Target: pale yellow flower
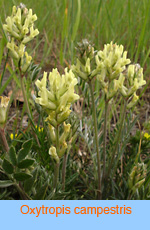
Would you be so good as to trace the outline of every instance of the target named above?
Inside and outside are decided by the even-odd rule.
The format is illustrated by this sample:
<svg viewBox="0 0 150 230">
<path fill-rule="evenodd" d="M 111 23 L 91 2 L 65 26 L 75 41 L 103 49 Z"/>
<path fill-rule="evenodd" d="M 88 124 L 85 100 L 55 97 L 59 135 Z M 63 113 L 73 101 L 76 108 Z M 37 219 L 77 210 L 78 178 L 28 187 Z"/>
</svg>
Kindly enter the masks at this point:
<svg viewBox="0 0 150 230">
<path fill-rule="evenodd" d="M 57 69 L 53 69 L 53 70 L 49 75 L 49 87 L 47 87 L 47 74 L 48 73 L 44 72 L 43 77 L 41 81 L 39 80 L 36 81 L 36 85 L 39 89 L 38 96 L 36 99 L 36 103 L 40 104 L 45 110 L 46 111 L 48 116 L 46 120 L 54 127 L 63 122 L 67 119 L 71 112 L 70 107 L 73 102 L 79 99 L 79 96 L 74 92 L 74 88 L 77 83 L 77 80 L 71 70 L 69 72 L 66 67 L 65 72 L 65 74 L 61 75 L 59 73 Z"/>
<path fill-rule="evenodd" d="M 59 163 L 59 161 L 60 161 L 56 151 L 56 149 L 53 145 L 49 150 L 49 155 L 57 162 L 55 163 Z"/>
<path fill-rule="evenodd" d="M 32 15 L 32 9 L 28 9 L 23 5 L 17 6 L 19 7 L 14 6 L 12 9 L 12 15 L 7 17 L 6 20 L 6 24 L 2 25 L 5 32 L 9 34 L 10 39 L 8 43 L 7 42 L 7 47 L 10 51 L 10 54 L 13 59 L 16 59 L 21 66 L 20 70 L 24 73 L 27 71 L 31 63 L 32 59 L 33 58 L 27 54 L 26 49 L 26 43 L 30 42 L 33 38 L 37 36 L 39 33 L 38 29 L 34 29 L 34 23 L 37 19 L 37 18 L 36 14 Z"/>
<path fill-rule="evenodd" d="M 0 125 L 1 125 L 5 124 L 6 120 L 7 110 L 9 102 L 10 99 L 7 97 L 0 96 Z"/>
</svg>

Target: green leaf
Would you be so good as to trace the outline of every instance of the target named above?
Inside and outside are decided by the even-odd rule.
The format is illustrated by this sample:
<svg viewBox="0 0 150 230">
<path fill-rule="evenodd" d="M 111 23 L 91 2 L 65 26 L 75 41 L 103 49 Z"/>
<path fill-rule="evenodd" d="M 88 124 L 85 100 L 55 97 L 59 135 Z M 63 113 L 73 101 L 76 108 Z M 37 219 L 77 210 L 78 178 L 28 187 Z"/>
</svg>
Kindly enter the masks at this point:
<svg viewBox="0 0 150 230">
<path fill-rule="evenodd" d="M 1 65 L 1 64 L 3 57 L 4 48 L 6 44 L 6 40 L 3 36 L 0 42 L 0 67 Z"/>
<path fill-rule="evenodd" d="M 150 175 L 147 175 L 147 179 L 146 177 L 144 188 L 146 189 L 150 184 Z"/>
<path fill-rule="evenodd" d="M 10 200 L 11 198 L 10 199 L 11 193 L 12 192 L 8 192 L 6 188 L 3 193 L 0 194 L 0 200 Z"/>
<path fill-rule="evenodd" d="M 37 168 L 35 168 L 32 173 L 33 177 L 30 178 L 24 182 L 24 186 L 25 192 L 29 192 L 32 188 L 37 177 Z"/>
<path fill-rule="evenodd" d="M 11 75 L 13 74 L 13 78 L 15 81 L 17 86 L 20 88 L 21 86 L 20 82 L 17 76 L 9 64 L 7 67 L 7 68 Z"/>
<path fill-rule="evenodd" d="M 22 148 L 24 148 L 29 152 L 32 146 L 32 139 L 25 141 L 22 146 Z"/>
<path fill-rule="evenodd" d="M 25 150 L 27 149 L 21 148 L 18 153 L 18 162 L 22 161 L 28 154 L 29 153 Z"/>
<path fill-rule="evenodd" d="M 14 146 L 11 146 L 9 150 L 9 157 L 11 162 L 15 167 L 17 164 L 16 152 Z"/>
<path fill-rule="evenodd" d="M 32 175 L 31 174 L 20 172 L 22 173 L 16 173 L 14 174 L 14 178 L 18 181 L 24 181 L 32 177 Z"/>
<path fill-rule="evenodd" d="M 18 153 L 18 162 L 21 162 L 24 158 L 25 160 L 25 158 L 28 154 L 32 146 L 32 139 L 28 140 L 27 141 L 23 143 L 22 147 Z"/>
<path fill-rule="evenodd" d="M 30 75 L 32 82 L 35 81 L 36 78 L 38 74 L 41 69 L 39 66 L 40 65 L 33 65 L 31 68 L 31 74 Z"/>
<path fill-rule="evenodd" d="M 47 182 L 40 188 L 39 189 L 33 199 L 36 200 L 43 200 L 46 194 L 46 192 L 48 187 L 48 183 Z"/>
<path fill-rule="evenodd" d="M 11 81 L 14 75 L 14 73 L 12 73 L 5 82 L 0 88 L 0 95 L 2 95 L 8 85 Z"/>
<path fill-rule="evenodd" d="M 18 168 L 24 169 L 22 168 L 27 168 L 33 164 L 34 163 L 34 159 L 26 159 L 18 163 Z"/>
<path fill-rule="evenodd" d="M 8 160 L 4 159 L 3 162 L 2 167 L 6 173 L 11 174 L 13 173 L 13 166 Z"/>
<path fill-rule="evenodd" d="M 77 33 L 80 21 L 81 11 L 81 0 L 77 0 L 78 4 L 78 6 L 76 18 L 73 28 L 72 37 L 71 35 L 71 40 L 74 41 Z"/>
<path fill-rule="evenodd" d="M 0 181 L 0 188 L 5 188 L 13 185 L 14 183 L 10 180 L 2 180 L 4 181 Z"/>
</svg>

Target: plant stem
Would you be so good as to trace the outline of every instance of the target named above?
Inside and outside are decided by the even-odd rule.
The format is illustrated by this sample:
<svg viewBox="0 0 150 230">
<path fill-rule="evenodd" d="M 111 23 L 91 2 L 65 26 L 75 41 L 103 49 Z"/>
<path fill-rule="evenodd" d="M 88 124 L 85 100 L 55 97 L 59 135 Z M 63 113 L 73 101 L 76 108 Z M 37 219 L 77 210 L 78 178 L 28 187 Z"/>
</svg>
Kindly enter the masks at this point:
<svg viewBox="0 0 150 230">
<path fill-rule="evenodd" d="M 58 181 L 59 179 L 59 171 L 60 163 L 59 162 L 55 164 L 54 175 L 54 181 L 53 185 L 55 190 L 56 190 Z M 57 125 L 56 130 L 56 150 L 58 156 L 59 154 L 59 125 Z M 57 118 L 56 119 L 57 121 Z"/>
<path fill-rule="evenodd" d="M 135 159 L 135 163 L 138 163 L 138 160 L 141 152 L 142 138 L 141 136 L 140 138 L 139 147 L 138 148 L 138 152 Z"/>
<path fill-rule="evenodd" d="M 56 128 L 56 146 L 57 154 L 59 154 L 59 146 L 60 148 L 59 139 L 59 125 L 57 125 Z M 56 118 L 56 120 L 57 120 L 57 119 Z"/>
<path fill-rule="evenodd" d="M 115 156 L 116 155 L 118 154 L 118 146 L 120 142 L 121 134 L 125 118 L 126 112 L 127 102 L 128 101 L 124 100 L 124 106 L 123 110 L 121 114 L 121 120 L 119 125 L 119 129 L 115 145 L 112 155 L 111 161 L 109 165 L 107 177 L 107 179 L 109 178 L 113 164 Z"/>
<path fill-rule="evenodd" d="M 24 84 L 24 75 L 21 74 L 21 70 L 20 72 L 21 86 L 22 91 L 23 95 L 26 108 L 26 110 L 30 119 L 32 119 L 31 114 L 29 107 L 28 100 L 26 94 L 26 92 Z M 39 147 L 41 147 L 37 136 L 33 131 L 33 134 L 37 142 Z"/>
<path fill-rule="evenodd" d="M 96 115 L 96 110 L 94 98 L 94 94 L 93 92 L 92 85 L 91 81 L 89 81 L 89 85 L 91 94 L 92 102 L 93 114 L 94 124 L 95 138 L 96 148 L 97 156 L 97 160 L 98 172 L 97 170 L 98 178 L 98 190 L 97 195 L 99 200 L 102 199 L 101 184 L 101 168 L 100 155 L 99 151 L 98 136 L 97 120 Z"/>
<path fill-rule="evenodd" d="M 2 144 L 7 153 L 9 152 L 9 147 L 5 134 L 4 128 L 0 128 L 0 134 L 2 142 Z"/>
<path fill-rule="evenodd" d="M 31 200 L 31 198 L 29 196 L 24 190 L 17 182 L 16 184 L 16 181 L 13 177 L 9 175 L 4 172 L 4 174 L 6 174 L 10 180 L 14 183 L 14 186 L 20 195 L 23 200 Z"/>
<path fill-rule="evenodd" d="M 31 119 L 31 115 L 28 102 L 27 98 L 24 84 L 24 79 L 23 81 L 24 77 L 22 75 L 21 78 L 21 87 L 23 95 L 26 108 L 28 114 Z"/>
<path fill-rule="evenodd" d="M 62 174 L 62 189 L 64 192 L 65 188 L 65 180 L 66 170 L 66 166 L 68 154 L 66 152 L 64 155 L 63 161 Z"/>
<path fill-rule="evenodd" d="M 28 193 L 27 195 L 23 189 L 22 191 L 22 189 L 16 182 L 14 185 L 18 191 L 20 195 L 23 200 L 31 200 L 31 199 L 28 195 Z"/>
<path fill-rule="evenodd" d="M 8 58 L 9 51 L 8 49 L 7 53 L 4 65 L 2 74 L 0 80 L 0 89 L 2 87 L 2 83 L 4 75 L 6 70 L 6 66 Z"/>
<path fill-rule="evenodd" d="M 59 163 L 55 163 L 54 174 L 54 183 L 53 181 L 54 190 L 56 190 L 58 181 L 59 179 L 59 168 L 60 164 Z"/>
<path fill-rule="evenodd" d="M 109 101 L 105 100 L 105 109 L 104 124 L 104 132 L 103 145 L 104 143 L 103 150 L 103 181 L 105 178 L 105 171 L 106 157 L 106 151 L 107 137 L 107 123 L 108 113 L 108 109 Z"/>
</svg>

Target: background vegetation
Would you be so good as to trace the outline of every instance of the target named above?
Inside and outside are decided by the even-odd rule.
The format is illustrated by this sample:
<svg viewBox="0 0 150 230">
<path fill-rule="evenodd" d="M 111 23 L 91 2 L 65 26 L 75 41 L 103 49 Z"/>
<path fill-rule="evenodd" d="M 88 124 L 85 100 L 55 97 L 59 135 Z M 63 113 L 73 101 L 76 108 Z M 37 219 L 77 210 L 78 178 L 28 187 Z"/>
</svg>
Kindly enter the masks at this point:
<svg viewBox="0 0 150 230">
<path fill-rule="evenodd" d="M 32 8 L 38 17 L 36 24 L 37 28 L 41 31 L 34 46 L 38 52 L 34 55 L 40 55 L 40 60 L 42 60 L 42 65 L 51 66 L 51 65 L 58 66 L 59 62 L 62 66 L 70 64 L 73 60 L 75 56 L 75 47 L 77 42 L 84 38 L 88 39 L 93 43 L 97 49 L 101 49 L 105 43 L 112 41 L 122 44 L 129 53 L 130 58 L 136 62 L 139 62 L 146 70 L 145 75 L 148 75 L 150 68 L 149 64 L 150 44 L 150 32 L 149 28 L 150 22 L 150 1 L 148 0 L 105 0 L 95 0 L 93 1 L 89 0 L 83 1 L 85 0 L 53 0 L 29 0 L 31 1 L 24 0 L 23 4 L 26 4 L 28 8 Z M 5 16 L 9 14 L 13 5 L 17 5 L 21 2 L 18 0 L 0 0 L 0 11 L 1 19 L 4 23 Z"/>
<path fill-rule="evenodd" d="M 135 63 L 139 63 L 144 69 L 144 77 L 147 81 L 147 84 L 140 93 L 140 101 L 135 109 L 135 113 L 128 113 L 122 136 L 122 144 L 119 157 L 125 153 L 124 159 L 124 172 L 119 168 L 115 175 L 115 180 L 112 180 L 104 194 L 103 199 L 149 199 L 150 192 L 149 187 L 150 175 L 149 170 L 150 166 L 149 159 L 150 139 L 141 137 L 141 133 L 144 128 L 144 123 L 148 124 L 149 114 L 149 100 L 150 50 L 150 0 L 54 0 L 24 0 L 23 2 L 28 8 L 32 8 L 37 17 L 36 26 L 39 29 L 40 33 L 30 45 L 30 53 L 34 58 L 34 63 L 39 65 L 43 71 L 49 72 L 56 67 L 62 72 L 66 66 L 71 67 L 69 66 L 75 62 L 77 42 L 80 42 L 83 38 L 87 38 L 94 46 L 96 50 L 103 49 L 103 45 L 112 41 L 123 45 L 128 52 L 128 57 Z M 25 191 L 35 199 L 96 199 L 96 182 L 97 178 L 96 173 L 96 153 L 93 147 L 94 140 L 92 118 L 91 100 L 87 86 L 84 82 L 80 81 L 80 86 L 78 92 L 82 98 L 74 107 L 75 113 L 72 113 L 69 122 L 74 124 L 75 130 L 78 130 L 76 143 L 74 143 L 69 156 L 66 172 L 66 192 L 62 192 L 60 183 L 58 186 L 58 194 L 51 194 L 53 174 L 53 163 L 50 159 L 48 152 L 50 143 L 46 131 L 41 113 L 36 116 L 33 111 L 34 120 L 36 125 L 35 130 L 37 136 L 41 144 L 41 148 L 39 149 L 35 140 L 27 127 L 24 131 L 20 125 L 24 119 L 25 107 L 21 110 L 18 104 L 15 109 L 15 120 L 13 120 L 13 113 L 11 112 L 7 127 L 8 131 L 7 136 L 9 144 L 13 143 L 17 153 L 24 142 L 33 138 L 32 152 L 30 155 L 36 159 L 37 167 L 33 174 L 38 182 L 34 188 L 34 192 L 29 189 L 28 182 L 25 183 Z M 147 177 L 141 190 L 137 192 L 134 196 L 128 191 L 128 177 L 134 164 L 138 152 L 142 153 L 142 159 L 147 165 Z M 3 83 L 0 89 L 0 95 L 5 92 L 6 88 L 13 78 L 18 89 L 20 86 L 17 77 L 11 66 L 5 63 L 7 52 L 5 48 L 6 42 L 2 27 L 0 26 L 0 50 L 1 80 L 3 77 L 3 68 L 6 64 L 9 75 L 8 79 L 6 75 L 6 84 Z M 120 118 L 119 108 L 122 108 L 116 97 L 111 105 L 109 119 L 114 125 L 114 129 L 108 126 L 109 144 L 110 150 L 114 144 L 114 136 L 118 131 L 119 128 L 117 122 Z M 103 137 L 102 133 L 104 106 L 104 98 L 100 96 L 98 83 L 96 81 L 95 86 L 95 103 L 99 111 L 97 114 L 98 130 L 100 135 L 99 144 L 101 146 Z M 21 1 L 7 0 L 1 0 L 0 5 L 1 25 L 5 22 L 6 16 L 10 15 L 11 11 L 13 5 L 18 5 Z M 19 199 L 15 189 L 0 189 L 0 199 Z M 29 99 L 30 87 L 34 85 L 34 81 L 39 73 L 39 69 L 31 76 L 27 78 L 26 86 L 28 99 Z M 14 134 L 14 141 L 9 137 L 10 131 Z M 150 126 L 147 125 L 146 129 L 149 134 Z M 39 109 L 30 101 L 33 108 Z M 108 158 L 111 158 L 111 151 L 108 152 Z M 136 123 L 136 128 L 131 132 Z M 14 127 L 9 131 L 9 126 Z M 13 101 L 13 94 L 10 101 Z M 3 177 L 1 179 L 5 180 L 7 178 Z M 60 166 L 62 169 L 62 161 Z M 118 167 L 116 163 L 115 169 Z M 40 193 L 41 187 L 43 191 Z M 136 117 L 137 113 L 140 116 Z M 40 161 L 40 166 L 37 165 Z"/>
</svg>

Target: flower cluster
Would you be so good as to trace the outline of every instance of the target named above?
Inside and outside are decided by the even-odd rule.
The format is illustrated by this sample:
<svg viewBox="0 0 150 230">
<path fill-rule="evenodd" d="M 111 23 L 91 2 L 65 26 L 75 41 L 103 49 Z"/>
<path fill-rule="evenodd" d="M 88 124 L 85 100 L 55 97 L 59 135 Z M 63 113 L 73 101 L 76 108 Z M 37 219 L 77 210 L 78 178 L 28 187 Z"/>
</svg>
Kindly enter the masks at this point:
<svg viewBox="0 0 150 230">
<path fill-rule="evenodd" d="M 127 70 L 127 74 L 125 74 L 121 73 L 118 82 L 119 80 L 119 89 L 122 96 L 128 99 L 128 98 L 130 99 L 131 98 L 132 99 L 128 105 L 128 108 L 131 108 L 135 104 L 139 97 L 136 95 L 136 91 L 144 85 L 147 83 L 145 82 L 147 81 L 143 80 L 143 68 L 141 68 L 139 64 L 134 64 L 136 65 L 129 65 L 128 69 Z"/>
<path fill-rule="evenodd" d="M 83 39 L 81 43 L 78 43 L 77 52 L 78 50 L 78 58 L 76 64 L 77 65 L 72 65 L 72 69 L 75 74 L 84 80 L 87 81 L 91 79 L 96 75 L 97 71 L 96 69 L 95 71 L 95 66 L 93 69 L 93 60 L 95 56 L 96 51 L 94 51 L 94 49 L 86 39 Z"/>
<path fill-rule="evenodd" d="M 141 187 L 145 180 L 147 172 L 146 165 L 143 163 L 137 163 L 133 168 L 129 176 L 129 178 L 128 185 L 130 190 L 134 193 L 137 190 L 135 189 L 139 189 Z"/>
<path fill-rule="evenodd" d="M 111 43 L 104 46 L 104 50 L 103 51 L 99 51 L 97 55 L 96 56 L 96 60 L 97 68 L 99 71 L 97 78 L 100 83 L 101 87 L 104 91 L 106 95 L 106 99 L 109 100 L 116 94 L 119 88 L 120 84 L 120 79 L 118 80 L 119 77 L 122 72 L 126 69 L 126 65 L 130 63 L 130 59 L 127 58 L 127 51 L 124 51 L 124 49 L 122 45 L 113 44 L 112 41 Z"/>
<path fill-rule="evenodd" d="M 119 45 L 111 43 L 104 46 L 104 50 L 103 51 L 99 51 L 96 57 L 97 68 L 101 71 L 100 72 L 97 76 L 98 81 L 101 83 L 101 86 L 104 91 L 106 95 L 106 99 L 109 100 L 118 92 L 120 92 L 124 98 L 125 97 L 127 101 L 129 98 L 129 102 L 127 106 L 129 108 L 133 107 L 136 102 L 137 102 L 138 98 L 137 94 L 136 96 L 136 91 L 144 85 L 146 84 L 146 82 L 143 78 L 143 70 L 138 63 L 134 65 L 130 63 L 130 59 L 127 59 L 127 52 L 122 50 L 124 50 L 123 45 Z M 127 68 L 126 66 L 129 64 L 130 64 Z"/>
<path fill-rule="evenodd" d="M 75 74 L 86 81 L 91 80 L 95 76 L 97 76 L 97 79 L 100 83 L 101 88 L 105 94 L 105 98 L 108 102 L 112 98 L 119 92 L 120 92 L 122 96 L 129 100 L 127 107 L 130 108 L 137 102 L 138 98 L 136 91 L 147 83 L 143 78 L 143 70 L 138 64 L 132 65 L 128 65 L 132 62 L 127 57 L 127 51 L 124 51 L 124 46 L 115 44 L 112 43 L 104 45 L 103 51 L 94 52 L 94 48 L 89 45 L 85 44 L 80 44 L 79 51 L 82 51 L 77 61 L 76 65 L 73 65 L 72 68 Z M 95 62 L 92 66 L 93 59 L 95 56 Z"/>
<path fill-rule="evenodd" d="M 7 111 L 9 102 L 10 99 L 7 97 L 0 96 L 0 126 L 4 126 L 6 122 Z"/>
<path fill-rule="evenodd" d="M 69 135 L 71 131 L 71 124 L 66 124 L 64 121 L 63 126 L 63 132 L 59 139 L 60 147 L 59 151 L 56 151 L 56 149 L 53 145 L 49 150 L 49 153 L 54 159 L 58 164 L 60 158 L 64 155 L 65 151 L 71 147 L 72 138 L 69 137 L 72 135 Z M 56 143 L 56 135 L 54 127 L 49 124 L 49 128 L 50 136 L 53 142 Z"/>
<path fill-rule="evenodd" d="M 31 41 L 34 37 L 38 35 L 39 33 L 38 29 L 34 29 L 34 23 L 37 19 L 37 17 L 35 13 L 33 16 L 32 9 L 28 9 L 22 4 L 21 3 L 19 7 L 13 6 L 12 13 L 12 15 L 6 18 L 6 22 L 3 26 L 4 31 L 9 34 L 9 42 L 7 43 L 7 47 L 10 51 L 10 55 L 19 62 L 21 59 L 21 68 L 22 72 L 26 72 L 31 62 L 32 58 L 25 50 L 26 48 L 26 44 Z"/>
<path fill-rule="evenodd" d="M 47 114 L 47 116 L 46 120 L 48 123 L 49 131 L 52 142 L 57 146 L 51 146 L 49 150 L 49 153 L 56 163 L 59 163 L 59 159 L 63 156 L 65 152 L 69 147 L 71 143 L 71 136 L 69 137 L 70 132 L 71 134 L 71 125 L 64 122 L 69 116 L 71 111 L 70 108 L 71 104 L 75 101 L 79 99 L 78 95 L 74 93 L 74 88 L 77 83 L 77 80 L 71 70 L 69 72 L 66 68 L 65 70 L 65 74 L 61 76 L 57 70 L 58 69 L 53 69 L 53 71 L 49 74 L 48 79 L 49 77 L 49 83 L 47 86 L 47 74 L 45 71 L 41 81 L 39 80 L 36 81 L 36 85 L 39 89 L 38 96 L 36 99 L 36 103 L 40 104 L 45 110 Z M 63 123 L 63 131 L 59 139 L 59 149 L 58 147 L 56 130 L 61 123 Z"/>
<path fill-rule="evenodd" d="M 105 81 L 105 77 L 107 82 L 118 78 L 119 74 L 125 70 L 125 66 L 131 62 L 130 59 L 127 59 L 127 51 L 124 51 L 124 49 L 122 45 L 113 44 L 112 41 L 110 44 L 104 45 L 104 49 L 103 51 L 99 51 L 97 55 L 96 56 L 96 62 L 98 67 L 100 67 L 100 73 L 98 77 L 99 80 Z"/>
<path fill-rule="evenodd" d="M 71 112 L 70 107 L 73 102 L 79 99 L 78 95 L 74 93 L 74 88 L 77 83 L 77 80 L 71 70 L 70 69 L 69 73 L 67 69 L 65 69 L 65 73 L 61 76 L 57 70 L 58 69 L 53 69 L 53 70 L 49 75 L 49 89 L 47 89 L 47 74 L 45 71 L 41 81 L 39 80 L 36 81 L 36 85 L 39 89 L 38 96 L 40 96 L 36 98 L 36 103 L 40 104 L 45 110 L 46 111 L 48 115 L 47 120 L 51 125 L 55 127 L 63 122 L 67 119 Z"/>
<path fill-rule="evenodd" d="M 82 39 L 82 41 L 77 43 L 77 45 L 76 49 L 78 53 L 78 57 L 82 64 L 86 64 L 85 63 L 89 57 L 90 61 L 91 60 L 94 58 L 95 50 L 94 52 L 94 47 L 89 43 L 87 39 Z"/>
</svg>

